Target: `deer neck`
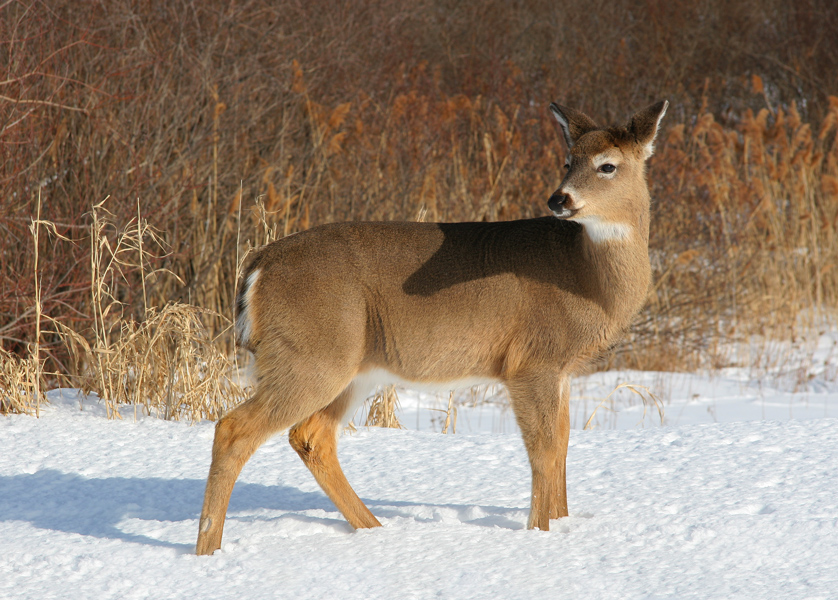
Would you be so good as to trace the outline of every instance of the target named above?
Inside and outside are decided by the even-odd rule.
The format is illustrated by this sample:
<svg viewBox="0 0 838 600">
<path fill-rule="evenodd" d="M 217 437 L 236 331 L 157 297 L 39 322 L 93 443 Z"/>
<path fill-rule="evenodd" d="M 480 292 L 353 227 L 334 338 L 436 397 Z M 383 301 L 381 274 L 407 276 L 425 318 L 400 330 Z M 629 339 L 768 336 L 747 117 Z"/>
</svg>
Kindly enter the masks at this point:
<svg viewBox="0 0 838 600">
<path fill-rule="evenodd" d="M 644 303 L 651 277 L 648 253 L 649 214 L 648 207 L 631 222 L 608 221 L 595 217 L 583 218 L 577 221 L 584 227 L 581 236 L 582 253 L 586 266 L 583 275 L 588 293 L 606 313 L 619 320 L 630 318 Z"/>
</svg>

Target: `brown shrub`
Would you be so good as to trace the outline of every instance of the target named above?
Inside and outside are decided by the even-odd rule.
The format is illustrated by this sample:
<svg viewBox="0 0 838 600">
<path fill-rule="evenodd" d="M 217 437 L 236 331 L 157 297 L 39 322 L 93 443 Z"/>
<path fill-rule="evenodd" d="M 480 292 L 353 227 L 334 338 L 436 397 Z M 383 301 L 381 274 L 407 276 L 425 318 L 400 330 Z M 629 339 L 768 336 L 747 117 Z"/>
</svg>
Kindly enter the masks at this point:
<svg viewBox="0 0 838 600">
<path fill-rule="evenodd" d="M 838 70 L 838 14 L 828 1 L 594 2 L 581 11 L 571 2 L 352 1 L 344 3 L 267 1 L 158 3 L 146 0 L 87 3 L 13 0 L 0 6 L 0 336 L 8 349 L 23 356 L 36 331 L 33 253 L 24 252 L 39 190 L 45 215 L 71 243 L 46 235 L 40 240 L 42 313 L 92 341 L 98 336 L 90 240 L 95 228 L 92 207 L 107 197 L 114 227 L 102 233 L 113 247 L 140 212 L 167 250 L 122 264 L 108 292 L 119 305 L 107 334 L 116 341 L 122 320 L 144 322 L 147 307 L 182 301 L 210 310 L 200 317 L 229 353 L 233 347 L 226 323 L 231 315 L 238 262 L 249 244 L 325 222 L 352 219 L 409 219 L 425 209 L 429 220 L 510 219 L 546 214 L 545 200 L 559 182 L 563 149 L 545 106 L 552 99 L 583 108 L 600 121 L 622 120 L 635 107 L 665 97 L 673 103 L 650 175 L 657 200 L 651 242 L 657 278 L 649 306 L 610 363 L 652 368 L 684 368 L 704 361 L 723 340 L 754 332 L 787 334 L 802 310 L 835 305 L 836 174 L 834 75 Z M 51 372 L 76 373 L 57 326 L 41 332 L 41 351 Z"/>
</svg>

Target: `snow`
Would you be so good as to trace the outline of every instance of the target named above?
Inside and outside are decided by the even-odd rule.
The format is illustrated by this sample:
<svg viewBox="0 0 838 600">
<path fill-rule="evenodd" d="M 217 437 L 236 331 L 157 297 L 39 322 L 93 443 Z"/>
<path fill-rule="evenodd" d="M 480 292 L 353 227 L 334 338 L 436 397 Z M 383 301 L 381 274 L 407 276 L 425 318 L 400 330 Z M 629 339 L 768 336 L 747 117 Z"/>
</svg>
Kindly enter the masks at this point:
<svg viewBox="0 0 838 600">
<path fill-rule="evenodd" d="M 741 362 L 748 366 L 732 366 L 707 374 L 624 371 L 606 371 L 573 380 L 571 395 L 571 427 L 583 429 L 592 415 L 590 428 L 625 429 L 719 422 L 802 419 L 838 417 L 838 331 L 828 331 L 795 344 L 755 340 L 744 348 L 732 347 L 726 350 L 732 365 Z M 469 433 L 518 433 L 514 417 L 503 389 L 499 387 L 477 390 L 459 395 L 457 431 Z M 414 430 L 441 431 L 449 398 L 402 389 L 399 393 L 403 425 Z M 662 418 L 649 393 L 657 398 L 664 414 Z M 365 414 L 362 410 L 354 421 L 364 423 Z M 618 386 L 627 384 L 635 386 L 636 392 Z M 642 401 L 638 393 L 647 397 Z"/>
<path fill-rule="evenodd" d="M 193 555 L 213 433 L 213 423 L 168 422 L 123 411 L 124 420 L 107 420 L 102 407 L 70 390 L 54 390 L 41 418 L 14 416 L 0 419 L 0 599 L 63 598 L 338 598 L 342 599 L 481 598 L 712 599 L 751 598 L 838 599 L 838 386 L 835 382 L 835 354 L 824 341 L 828 354 L 788 381 L 784 374 L 755 378 L 751 369 L 732 368 L 715 375 L 607 372 L 581 378 L 574 385 L 568 470 L 569 518 L 551 522 L 551 532 L 526 531 L 530 488 L 528 460 L 511 415 L 491 392 L 471 407 L 460 407 L 456 435 L 440 435 L 439 411 L 448 402 L 408 391 L 400 394 L 405 431 L 360 428 L 340 439 L 340 457 L 349 480 L 384 527 L 353 533 L 280 434 L 267 442 L 246 465 L 232 496 L 222 548 L 210 558 Z M 664 417 L 625 388 L 602 401 L 619 383 L 643 385 L 663 399 Z M 598 404 L 593 431 L 581 429 Z"/>
</svg>

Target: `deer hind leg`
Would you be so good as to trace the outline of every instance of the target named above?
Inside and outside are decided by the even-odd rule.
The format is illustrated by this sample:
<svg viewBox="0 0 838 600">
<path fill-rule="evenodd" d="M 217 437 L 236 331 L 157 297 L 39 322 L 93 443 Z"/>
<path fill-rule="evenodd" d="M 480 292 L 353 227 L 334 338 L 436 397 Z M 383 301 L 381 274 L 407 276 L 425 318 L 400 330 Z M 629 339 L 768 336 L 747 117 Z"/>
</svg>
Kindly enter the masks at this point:
<svg viewBox="0 0 838 600">
<path fill-rule="evenodd" d="M 525 443 L 532 472 L 532 497 L 528 528 L 537 528 L 544 531 L 549 530 L 549 519 L 567 516 L 566 477 L 566 459 L 569 436 L 569 385 L 566 377 L 552 373 L 539 373 L 518 378 L 507 383 L 515 415 Z"/>
<path fill-rule="evenodd" d="M 324 386 L 312 384 L 310 378 L 295 376 L 286 376 L 276 381 L 266 377 L 261 381 L 254 396 L 221 419 L 216 425 L 211 464 L 200 522 L 196 551 L 198 555 L 211 554 L 220 547 L 226 514 L 232 490 L 243 466 L 252 455 L 271 435 L 290 426 L 328 404 L 341 388 L 338 378 L 334 378 L 331 388 L 317 393 Z M 303 368 L 290 368 L 288 372 L 299 373 Z"/>
<path fill-rule="evenodd" d="M 256 395 L 220 419 L 216 425 L 212 453 L 212 458 L 201 516 L 196 551 L 197 555 L 209 555 L 220 547 L 226 514 L 233 487 L 243 466 L 261 444 L 277 431 L 291 425 L 294 421 L 284 422 L 270 410 L 268 399 L 265 395 L 257 391 Z"/>
<path fill-rule="evenodd" d="M 354 529 L 378 527 L 381 525 L 354 491 L 343 473 L 337 457 L 337 438 L 344 415 L 353 403 L 354 396 L 351 384 L 332 403 L 293 427 L 289 433 L 289 442 L 311 472 L 320 486 L 344 516 Z"/>
</svg>

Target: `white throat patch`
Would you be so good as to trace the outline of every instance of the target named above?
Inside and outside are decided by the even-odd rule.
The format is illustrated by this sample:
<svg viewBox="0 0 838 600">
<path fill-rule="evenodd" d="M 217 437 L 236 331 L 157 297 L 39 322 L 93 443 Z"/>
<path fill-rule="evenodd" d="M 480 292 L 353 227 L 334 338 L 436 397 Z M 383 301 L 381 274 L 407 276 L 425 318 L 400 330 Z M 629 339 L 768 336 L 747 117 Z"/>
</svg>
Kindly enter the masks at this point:
<svg viewBox="0 0 838 600">
<path fill-rule="evenodd" d="M 597 216 L 589 216 L 572 219 L 584 226 L 587 234 L 591 241 L 598 244 L 611 241 L 619 241 L 627 239 L 630 235 L 631 231 L 631 227 L 627 224 L 604 221 Z"/>
</svg>

